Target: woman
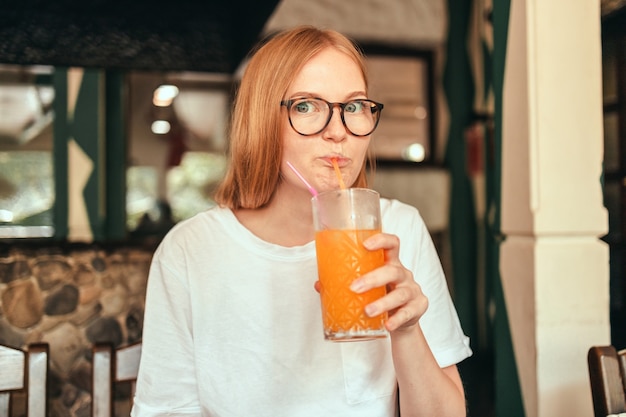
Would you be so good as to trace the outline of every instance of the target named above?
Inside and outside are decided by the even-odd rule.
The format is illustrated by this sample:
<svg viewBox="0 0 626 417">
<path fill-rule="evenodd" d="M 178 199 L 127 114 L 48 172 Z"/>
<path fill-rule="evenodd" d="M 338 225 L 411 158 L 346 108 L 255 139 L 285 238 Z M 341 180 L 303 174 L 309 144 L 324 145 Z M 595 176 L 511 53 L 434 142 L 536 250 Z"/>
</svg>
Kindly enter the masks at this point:
<svg viewBox="0 0 626 417">
<path fill-rule="evenodd" d="M 435 249 L 416 209 L 397 201 L 381 200 L 383 232 L 364 242 L 369 249 L 385 249 L 386 265 L 358 279 L 351 286 L 356 293 L 386 284 L 390 292 L 366 307 L 367 314 L 374 316 L 387 310 L 389 338 L 363 342 L 334 343 L 323 340 L 319 295 L 314 289 L 317 279 L 313 225 L 309 190 L 286 164 L 291 162 L 317 191 L 340 188 L 331 160 L 337 160 L 344 184 L 366 187 L 365 162 L 371 135 L 382 106 L 368 100 L 365 67 L 360 51 L 345 37 L 333 31 L 301 26 L 273 37 L 253 54 L 238 90 L 231 125 L 230 166 L 215 198 L 220 205 L 181 223 L 169 232 L 154 255 L 147 292 L 142 354 L 133 417 L 165 415 L 246 416 L 396 416 L 398 406 L 402 416 L 465 416 L 465 397 L 456 364 L 471 354 L 467 338 L 463 335 Z M 365 126 L 354 123 L 353 112 L 364 107 L 372 113 L 373 124 Z M 327 111 L 328 115 L 310 123 L 299 117 L 312 111 Z"/>
</svg>

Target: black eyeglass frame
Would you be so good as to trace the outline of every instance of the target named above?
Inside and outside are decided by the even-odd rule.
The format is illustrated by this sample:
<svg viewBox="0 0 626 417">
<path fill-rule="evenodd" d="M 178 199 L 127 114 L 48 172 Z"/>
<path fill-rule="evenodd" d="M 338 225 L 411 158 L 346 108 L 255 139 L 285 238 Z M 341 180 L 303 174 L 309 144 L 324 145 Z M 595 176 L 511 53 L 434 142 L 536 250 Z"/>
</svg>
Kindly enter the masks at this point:
<svg viewBox="0 0 626 417">
<path fill-rule="evenodd" d="M 281 100 L 280 105 L 287 107 L 287 113 L 290 125 L 295 132 L 303 136 L 311 136 L 316 135 L 323 131 L 328 125 L 333 116 L 335 106 L 340 107 L 340 117 L 343 125 L 350 134 L 357 137 L 363 137 L 371 135 L 377 127 L 381 117 L 384 106 L 383 104 L 369 99 L 354 99 L 345 103 L 339 102 L 331 102 L 319 97 L 301 97 L 282 101 Z M 293 104 L 297 101 L 307 99 L 324 101 L 328 106 L 330 111 L 329 112 L 328 117 L 322 128 L 313 133 L 307 134 L 303 134 L 295 128 L 291 119 L 290 111 Z M 365 134 L 355 134 L 346 124 L 344 116 L 344 110 L 347 105 L 355 101 L 358 102 L 365 102 L 372 103 L 375 105 L 370 107 L 372 110 L 372 114 L 378 112 L 379 114 L 371 131 Z"/>
</svg>

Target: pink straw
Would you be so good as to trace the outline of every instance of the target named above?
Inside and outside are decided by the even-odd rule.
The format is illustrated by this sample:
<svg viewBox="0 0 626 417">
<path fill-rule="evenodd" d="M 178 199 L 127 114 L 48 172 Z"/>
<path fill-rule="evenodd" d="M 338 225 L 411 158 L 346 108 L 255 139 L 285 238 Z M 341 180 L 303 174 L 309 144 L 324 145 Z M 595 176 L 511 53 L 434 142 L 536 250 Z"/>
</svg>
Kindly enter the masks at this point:
<svg viewBox="0 0 626 417">
<path fill-rule="evenodd" d="M 309 191 L 314 197 L 318 195 L 318 193 L 307 181 L 289 161 L 286 162 L 289 167 L 307 187 Z"/>
</svg>

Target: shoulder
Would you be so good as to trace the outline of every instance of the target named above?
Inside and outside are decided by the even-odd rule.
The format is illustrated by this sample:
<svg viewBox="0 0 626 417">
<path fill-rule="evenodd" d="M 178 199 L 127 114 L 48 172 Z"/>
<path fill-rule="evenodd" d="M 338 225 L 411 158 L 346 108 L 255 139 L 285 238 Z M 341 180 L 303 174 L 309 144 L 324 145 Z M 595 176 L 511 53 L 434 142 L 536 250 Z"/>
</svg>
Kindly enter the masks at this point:
<svg viewBox="0 0 626 417">
<path fill-rule="evenodd" d="M 218 207 L 215 207 L 210 209 L 203 211 L 187 219 L 178 222 L 166 235 L 161 242 L 157 250 L 157 254 L 161 256 L 171 256 L 175 257 L 179 256 L 183 253 L 188 254 L 192 253 L 197 250 L 204 249 L 216 242 L 219 242 L 219 236 L 223 231 L 225 226 L 229 220 L 230 210 Z"/>
<path fill-rule="evenodd" d="M 215 206 L 215 207 L 202 211 L 191 217 L 177 223 L 168 233 L 165 238 L 165 240 L 174 240 L 184 236 L 188 237 L 202 233 L 208 229 L 213 229 L 229 222 L 229 214 L 232 218 L 232 212 L 228 209 Z"/>
<path fill-rule="evenodd" d="M 418 210 L 413 206 L 396 199 L 392 199 L 386 198 L 381 197 L 381 211 L 383 215 L 390 213 L 397 214 L 411 215 L 411 216 L 415 215 L 419 216 Z"/>
<path fill-rule="evenodd" d="M 395 232 L 405 230 L 416 227 L 420 229 L 424 226 L 424 222 L 417 208 L 408 204 L 402 202 L 398 200 L 394 199 L 381 198 L 381 213 L 383 228 Z"/>
<path fill-rule="evenodd" d="M 400 247 L 400 258 L 403 264 L 413 270 L 428 268 L 436 268 L 439 263 L 438 256 L 433 244 L 430 234 L 424 221 L 418 209 L 415 207 L 397 200 L 381 199 L 381 209 L 383 232 L 392 234 L 397 236 L 401 242 Z"/>
</svg>

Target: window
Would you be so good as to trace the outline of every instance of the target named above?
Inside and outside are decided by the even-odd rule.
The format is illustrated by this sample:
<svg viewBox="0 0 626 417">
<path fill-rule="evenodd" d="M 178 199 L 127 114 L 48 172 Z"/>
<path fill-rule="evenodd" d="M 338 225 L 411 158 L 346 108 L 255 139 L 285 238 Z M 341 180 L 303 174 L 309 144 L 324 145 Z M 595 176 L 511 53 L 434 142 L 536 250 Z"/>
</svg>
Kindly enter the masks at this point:
<svg viewBox="0 0 626 417">
<path fill-rule="evenodd" d="M 127 229 L 132 234 L 139 235 L 165 232 L 173 224 L 215 205 L 210 195 L 224 174 L 226 163 L 225 152 L 227 141 L 226 132 L 230 111 L 232 86 L 230 77 L 225 75 L 194 73 L 165 73 L 133 72 L 129 76 L 129 158 L 127 170 L 127 190 L 126 199 Z M 158 93 L 163 86 L 169 86 L 172 96 L 158 97 Z"/>
<path fill-rule="evenodd" d="M 55 197 L 52 148 L 53 144 L 52 128 L 54 117 L 52 105 L 54 98 L 54 89 L 51 84 L 52 68 L 44 67 L 0 66 L 0 238 L 25 237 L 50 237 L 54 232 L 53 208 Z"/>
</svg>

